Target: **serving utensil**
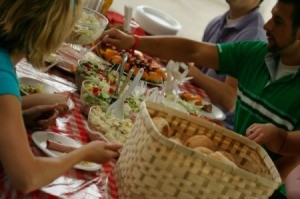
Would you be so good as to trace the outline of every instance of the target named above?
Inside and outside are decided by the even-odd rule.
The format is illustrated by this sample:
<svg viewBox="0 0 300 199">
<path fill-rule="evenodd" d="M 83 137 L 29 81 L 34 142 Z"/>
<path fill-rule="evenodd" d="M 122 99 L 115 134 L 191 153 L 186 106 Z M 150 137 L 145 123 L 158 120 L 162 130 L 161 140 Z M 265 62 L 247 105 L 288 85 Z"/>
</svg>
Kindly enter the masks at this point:
<svg viewBox="0 0 300 199">
<path fill-rule="evenodd" d="M 101 75 L 104 77 L 107 77 L 110 72 L 115 68 L 119 68 L 119 65 L 121 64 L 115 63 L 110 67 L 107 67 L 102 73 Z"/>
<path fill-rule="evenodd" d="M 103 39 L 99 41 L 94 45 L 90 48 L 88 49 L 84 48 L 80 48 L 80 52 L 83 56 L 84 55 L 88 53 L 93 51 L 91 50 L 93 50 L 100 45 L 103 41 L 104 40 L 108 38 L 109 36 L 110 35 L 106 35 L 102 38 Z"/>
<path fill-rule="evenodd" d="M 60 62 L 61 62 L 64 60 L 60 57 L 58 57 L 55 62 L 54 62 L 44 69 L 43 71 L 46 72 L 56 65 Z"/>
<path fill-rule="evenodd" d="M 145 69 L 141 68 L 136 75 L 130 86 L 127 91 L 126 91 L 124 95 L 120 95 L 122 96 L 116 101 L 112 104 L 110 105 L 106 113 L 106 117 L 107 116 L 111 113 L 117 118 L 122 119 L 124 118 L 124 102 L 126 98 L 130 95 L 139 82 L 143 74 L 144 70 Z"/>
<path fill-rule="evenodd" d="M 115 96 L 118 96 L 120 83 L 123 75 L 125 66 L 127 62 L 128 57 L 127 53 L 124 53 L 122 56 L 122 62 L 120 66 L 118 78 L 118 80 L 116 84 Z"/>
<path fill-rule="evenodd" d="M 124 83 L 123 82 L 122 86 L 119 91 L 117 98 L 119 98 L 121 94 L 128 84 L 131 78 L 134 71 L 134 68 L 132 68 L 127 75 L 127 76 Z"/>
</svg>

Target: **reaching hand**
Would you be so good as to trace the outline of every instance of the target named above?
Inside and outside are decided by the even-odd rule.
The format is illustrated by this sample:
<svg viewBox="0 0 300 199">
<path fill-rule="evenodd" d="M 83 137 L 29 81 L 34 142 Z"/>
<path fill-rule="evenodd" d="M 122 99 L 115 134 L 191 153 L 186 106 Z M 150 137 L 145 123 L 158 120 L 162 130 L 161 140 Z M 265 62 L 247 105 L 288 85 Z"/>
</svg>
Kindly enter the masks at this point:
<svg viewBox="0 0 300 199">
<path fill-rule="evenodd" d="M 119 156 L 119 150 L 121 149 L 122 145 L 114 143 L 106 143 L 102 141 L 93 141 L 89 143 L 84 146 L 87 147 L 88 154 L 86 160 L 88 161 L 100 163 L 103 163 L 107 162 L 112 159 L 120 157 Z"/>
<path fill-rule="evenodd" d="M 133 36 L 127 34 L 117 29 L 112 29 L 105 31 L 100 37 L 98 40 L 98 41 L 101 40 L 103 39 L 103 41 L 104 42 L 114 46 L 119 50 L 126 49 L 126 50 L 132 48 L 132 45 L 133 47 L 135 41 Z M 109 35 L 109 37 L 105 39 L 104 38 L 106 35 Z"/>
<path fill-rule="evenodd" d="M 67 103 L 65 102 L 61 103 L 55 104 L 55 108 L 59 113 L 60 117 L 61 116 L 69 112 L 69 107 Z"/>
<path fill-rule="evenodd" d="M 37 106 L 44 105 L 55 105 L 60 114 L 61 115 L 65 114 L 69 109 L 67 104 L 68 98 L 69 98 L 71 93 L 69 92 L 60 92 L 62 93 L 49 94 L 43 93 L 39 93 L 22 97 L 22 108 L 26 110 L 27 109 Z"/>
<path fill-rule="evenodd" d="M 36 106 L 23 110 L 23 117 L 26 128 L 34 128 L 44 130 L 46 129 L 55 122 L 56 119 L 59 115 L 59 111 L 57 110 L 56 109 L 58 105 L 38 105 L 40 106 Z"/>
</svg>

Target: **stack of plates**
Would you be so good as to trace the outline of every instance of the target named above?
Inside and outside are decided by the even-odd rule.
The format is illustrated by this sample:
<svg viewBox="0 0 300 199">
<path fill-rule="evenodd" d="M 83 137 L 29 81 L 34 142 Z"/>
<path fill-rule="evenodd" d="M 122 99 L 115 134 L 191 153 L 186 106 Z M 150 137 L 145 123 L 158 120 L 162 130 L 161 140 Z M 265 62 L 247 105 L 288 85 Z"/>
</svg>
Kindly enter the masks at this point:
<svg viewBox="0 0 300 199">
<path fill-rule="evenodd" d="M 181 28 L 181 26 L 179 22 L 175 19 L 169 15 L 155 8 L 149 6 L 143 5 L 136 7 L 136 10 L 135 19 L 144 30 L 149 33 L 153 35 L 176 35 L 177 33 Z"/>
</svg>

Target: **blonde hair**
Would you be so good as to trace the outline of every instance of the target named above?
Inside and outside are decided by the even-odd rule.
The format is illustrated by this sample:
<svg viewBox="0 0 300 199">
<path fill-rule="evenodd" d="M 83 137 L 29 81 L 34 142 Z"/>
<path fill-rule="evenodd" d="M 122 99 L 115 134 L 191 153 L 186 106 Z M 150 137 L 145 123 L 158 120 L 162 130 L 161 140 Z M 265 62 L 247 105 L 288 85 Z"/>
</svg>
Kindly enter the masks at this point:
<svg viewBox="0 0 300 199">
<path fill-rule="evenodd" d="M 82 11 L 83 4 L 82 0 L 0 0 L 0 47 L 5 48 L 10 53 L 21 53 L 25 54 L 28 61 L 33 64 L 33 67 L 42 68 L 44 57 L 57 49 L 70 33 L 77 20 L 78 20 Z"/>
</svg>

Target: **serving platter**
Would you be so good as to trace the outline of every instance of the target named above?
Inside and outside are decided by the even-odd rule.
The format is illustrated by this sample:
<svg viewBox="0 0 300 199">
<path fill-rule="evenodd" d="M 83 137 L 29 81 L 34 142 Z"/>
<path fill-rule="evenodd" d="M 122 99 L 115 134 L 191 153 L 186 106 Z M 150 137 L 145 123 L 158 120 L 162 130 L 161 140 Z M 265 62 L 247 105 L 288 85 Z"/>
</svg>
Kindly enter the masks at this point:
<svg viewBox="0 0 300 199">
<path fill-rule="evenodd" d="M 46 83 L 36 79 L 28 77 L 20 77 L 19 80 L 20 90 L 23 95 L 28 95 L 36 93 L 40 93 L 51 94 L 62 92 L 62 91 Z M 74 109 L 75 105 L 72 99 L 68 98 L 67 103 L 69 110 L 70 110 Z M 37 90 L 34 92 L 30 92 L 28 89 L 28 88 L 32 88 L 32 90 Z"/>
<path fill-rule="evenodd" d="M 189 101 L 189 99 L 183 99 L 182 94 L 178 95 L 182 97 L 176 97 L 176 95 L 174 94 L 170 94 L 165 96 L 162 103 L 166 106 L 172 109 L 173 109 L 186 113 L 198 116 L 207 118 L 213 120 L 218 120 L 222 121 L 222 120 L 226 119 L 226 116 L 222 110 L 215 105 L 208 101 L 197 95 L 193 95 L 194 99 L 193 99 Z M 197 104 L 198 99 L 201 103 L 202 104 L 198 105 Z"/>
<path fill-rule="evenodd" d="M 44 152 L 48 155 L 52 157 L 58 157 L 66 154 L 64 153 L 53 150 L 47 148 L 47 143 L 46 145 L 47 140 L 58 142 L 64 145 L 79 148 L 82 146 L 80 143 L 68 137 L 55 133 L 48 131 L 37 131 L 32 134 L 32 138 L 35 144 Z M 82 161 L 74 166 L 74 168 L 87 171 L 95 171 L 100 170 L 102 166 L 99 164 L 94 163 L 90 162 Z"/>
<path fill-rule="evenodd" d="M 142 80 L 147 82 L 148 83 L 152 84 L 152 86 L 157 86 L 162 85 L 162 84 L 166 79 L 166 73 L 160 63 L 159 63 L 153 58 L 139 51 L 135 50 L 130 53 L 126 53 L 128 54 L 128 59 L 124 70 L 127 74 L 131 69 L 134 69 L 134 74 L 136 74 L 139 69 L 142 68 L 144 69 L 144 73 L 142 77 Z M 111 63 L 112 64 L 117 63 L 121 63 L 124 51 L 120 51 L 116 50 L 113 46 L 107 46 L 102 46 L 97 48 L 96 50 L 96 54 L 100 56 L 105 60 Z"/>
<path fill-rule="evenodd" d="M 33 94 L 36 93 L 44 93 L 53 94 L 58 92 L 62 92 L 60 90 L 46 83 L 39 80 L 28 77 L 21 77 L 20 79 L 19 77 L 20 90 L 22 94 L 27 95 Z M 33 91 L 30 91 L 31 90 Z"/>
</svg>

